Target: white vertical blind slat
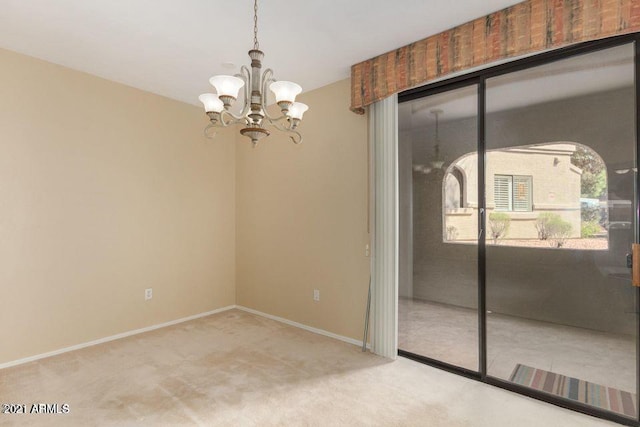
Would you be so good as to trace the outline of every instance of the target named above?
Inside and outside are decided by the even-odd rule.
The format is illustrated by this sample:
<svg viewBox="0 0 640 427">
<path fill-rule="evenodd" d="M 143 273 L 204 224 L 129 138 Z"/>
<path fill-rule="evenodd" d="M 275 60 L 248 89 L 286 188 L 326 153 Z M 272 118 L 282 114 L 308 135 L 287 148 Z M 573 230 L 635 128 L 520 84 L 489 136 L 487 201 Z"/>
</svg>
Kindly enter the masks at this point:
<svg viewBox="0 0 640 427">
<path fill-rule="evenodd" d="M 397 140 L 398 136 L 397 119 L 397 96 L 395 95 L 384 100 L 377 102 L 370 107 L 370 144 L 373 155 L 374 213 L 373 247 L 372 268 L 371 345 L 374 353 L 392 359 L 397 358 L 397 334 L 398 243 L 398 159 Z"/>
</svg>

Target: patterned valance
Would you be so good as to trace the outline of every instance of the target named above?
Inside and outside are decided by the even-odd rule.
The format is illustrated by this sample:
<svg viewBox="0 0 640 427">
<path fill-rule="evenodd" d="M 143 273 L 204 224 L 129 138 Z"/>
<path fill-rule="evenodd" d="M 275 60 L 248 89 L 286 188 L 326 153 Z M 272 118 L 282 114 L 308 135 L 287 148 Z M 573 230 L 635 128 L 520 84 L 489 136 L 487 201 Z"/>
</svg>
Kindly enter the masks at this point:
<svg viewBox="0 0 640 427">
<path fill-rule="evenodd" d="M 640 0 L 529 0 L 518 4 L 352 66 L 351 73 L 351 109 L 360 114 L 364 114 L 364 107 L 398 92 L 421 85 L 455 72 L 480 66 L 504 59 L 566 46 L 572 44 L 640 31 Z"/>
</svg>

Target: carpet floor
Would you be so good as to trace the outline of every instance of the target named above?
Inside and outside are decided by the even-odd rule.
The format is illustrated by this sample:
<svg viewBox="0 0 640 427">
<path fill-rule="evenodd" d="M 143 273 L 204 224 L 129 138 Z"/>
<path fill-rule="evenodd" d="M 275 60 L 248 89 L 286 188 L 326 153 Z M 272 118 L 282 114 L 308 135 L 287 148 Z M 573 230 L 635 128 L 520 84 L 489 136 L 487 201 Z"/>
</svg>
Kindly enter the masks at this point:
<svg viewBox="0 0 640 427">
<path fill-rule="evenodd" d="M 0 414 L 0 425 L 93 426 L 406 426 L 578 426 L 582 427 L 616 425 L 531 399 L 401 358 L 393 362 L 362 351 L 358 347 L 237 310 L 231 310 L 219 314 L 7 369 L 0 370 L 0 403 L 25 404 L 28 412 L 34 403 L 68 405 L 69 412 L 57 414 Z"/>
</svg>

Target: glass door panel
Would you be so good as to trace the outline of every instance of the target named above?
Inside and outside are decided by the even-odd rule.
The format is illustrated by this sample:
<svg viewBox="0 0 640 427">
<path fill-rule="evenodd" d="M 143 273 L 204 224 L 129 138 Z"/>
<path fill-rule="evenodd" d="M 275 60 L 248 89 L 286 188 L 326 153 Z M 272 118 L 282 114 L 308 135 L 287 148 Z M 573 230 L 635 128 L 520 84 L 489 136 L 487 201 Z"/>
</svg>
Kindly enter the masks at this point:
<svg viewBox="0 0 640 427">
<path fill-rule="evenodd" d="M 425 357 L 474 371 L 478 371 L 478 263 L 478 196 L 477 119 L 478 87 L 473 85 L 399 104 L 400 257 L 399 274 L 399 349 Z"/>
<path fill-rule="evenodd" d="M 635 239 L 636 125 L 634 70 L 634 46 L 630 44 L 582 55 L 486 80 L 486 221 L 487 374 L 492 376 L 559 397 L 632 418 L 637 418 L 636 351 L 637 315 L 636 289 L 632 287 L 625 257 Z"/>
</svg>

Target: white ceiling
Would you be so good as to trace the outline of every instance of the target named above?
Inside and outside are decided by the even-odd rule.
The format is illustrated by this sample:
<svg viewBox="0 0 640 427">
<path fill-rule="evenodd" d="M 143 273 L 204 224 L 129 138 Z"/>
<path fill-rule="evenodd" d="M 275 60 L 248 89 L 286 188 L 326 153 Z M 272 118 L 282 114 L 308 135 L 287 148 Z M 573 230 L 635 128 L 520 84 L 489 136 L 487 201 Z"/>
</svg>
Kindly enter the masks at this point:
<svg viewBox="0 0 640 427">
<path fill-rule="evenodd" d="M 0 0 L 0 47 L 22 53 L 175 99 L 198 105 L 197 95 L 210 90 L 207 79 L 213 74 L 234 74 L 240 66 L 249 64 L 246 52 L 252 47 L 253 1 L 246 0 Z M 263 0 L 259 2 L 259 33 L 260 47 L 265 53 L 264 67 L 273 68 L 278 79 L 297 81 L 306 90 L 317 88 L 349 76 L 351 65 L 519 2 L 519 0 L 325 0 L 321 1 Z M 225 68 L 222 63 L 234 63 L 236 68 Z"/>
</svg>

